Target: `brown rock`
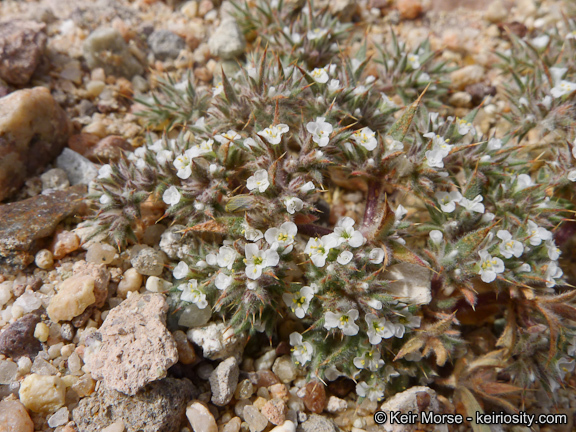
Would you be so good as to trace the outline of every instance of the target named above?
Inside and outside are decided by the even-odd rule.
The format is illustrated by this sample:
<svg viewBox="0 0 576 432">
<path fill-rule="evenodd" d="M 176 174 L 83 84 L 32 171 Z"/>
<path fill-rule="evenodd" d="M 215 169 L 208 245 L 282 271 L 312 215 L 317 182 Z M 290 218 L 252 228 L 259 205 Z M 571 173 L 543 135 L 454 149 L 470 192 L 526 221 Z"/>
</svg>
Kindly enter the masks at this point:
<svg viewBox="0 0 576 432">
<path fill-rule="evenodd" d="M 508 37 L 509 32 L 513 34 L 519 38 L 522 38 L 527 35 L 528 29 L 523 23 L 516 21 L 505 23 L 498 25 L 499 32 L 502 39 L 509 40 L 509 35 Z"/>
<path fill-rule="evenodd" d="M 178 330 L 173 333 L 173 337 L 176 344 L 177 349 L 179 358 L 179 362 L 186 365 L 194 363 L 196 359 L 196 354 L 193 347 L 188 340 L 186 335 L 182 330 Z"/>
<path fill-rule="evenodd" d="M 71 126 L 64 112 L 51 95 L 48 89 L 41 87 L 16 91 L 0 99 L 0 201 L 4 200 L 18 190 L 30 176 L 34 175 L 43 167 L 59 155 L 66 143 L 71 130 Z"/>
<path fill-rule="evenodd" d="M 0 335 L 0 353 L 9 357 L 17 361 L 20 357 L 27 356 L 33 359 L 42 348 L 40 341 L 34 337 L 35 326 L 39 323 L 40 319 L 36 314 L 27 314 L 8 326 Z"/>
<path fill-rule="evenodd" d="M 86 133 L 81 133 L 70 136 L 68 140 L 68 146 L 69 148 L 85 157 L 86 157 L 93 147 L 100 141 L 100 137 L 94 134 Z"/>
<path fill-rule="evenodd" d="M 128 395 L 134 395 L 147 384 L 165 377 L 168 369 L 178 361 L 178 354 L 176 345 L 171 335 L 165 326 L 166 313 L 169 307 L 161 294 L 151 294 L 141 295 L 134 293 L 117 307 L 111 310 L 99 331 L 102 338 L 101 350 L 89 357 L 88 361 L 92 376 L 97 379 L 102 380 L 107 387 L 124 393 Z"/>
<path fill-rule="evenodd" d="M 335 395 L 341 398 L 345 397 L 354 390 L 356 385 L 354 381 L 348 378 L 344 377 L 340 377 L 333 381 L 328 384 L 328 390 Z"/>
<path fill-rule="evenodd" d="M 497 91 L 496 87 L 483 84 L 484 83 L 476 83 L 466 87 L 466 91 L 471 97 L 471 102 L 473 106 L 477 106 L 483 101 L 486 96 L 495 96 Z"/>
<path fill-rule="evenodd" d="M 252 383 L 258 387 L 268 387 L 272 385 L 280 383 L 280 379 L 272 372 L 268 370 L 263 370 L 254 373 L 250 375 L 250 379 Z"/>
<path fill-rule="evenodd" d="M 398 0 L 397 4 L 397 8 L 399 12 L 402 19 L 412 20 L 417 18 L 421 15 L 423 10 L 421 0 Z"/>
<path fill-rule="evenodd" d="M 303 399 L 305 405 L 308 410 L 312 412 L 317 414 L 321 413 L 326 405 L 326 394 L 324 386 L 321 382 L 317 381 L 311 381 L 305 386 L 306 393 Z"/>
<path fill-rule="evenodd" d="M 0 205 L 0 221 L 4 221 L 0 225 L 0 270 L 9 273 L 15 273 L 24 268 L 33 261 L 35 252 L 41 248 L 41 240 L 51 235 L 62 220 L 80 210 L 82 204 L 81 200 L 86 190 L 86 185 L 77 185 L 62 191 L 57 191 L 49 195 L 41 195 L 15 203 Z"/>
<path fill-rule="evenodd" d="M 29 82 L 33 74 L 41 60 L 46 45 L 47 37 L 43 32 L 45 24 L 32 21 L 14 20 L 0 23 L 0 77 L 11 84 L 18 85 L 23 85 Z"/>
</svg>

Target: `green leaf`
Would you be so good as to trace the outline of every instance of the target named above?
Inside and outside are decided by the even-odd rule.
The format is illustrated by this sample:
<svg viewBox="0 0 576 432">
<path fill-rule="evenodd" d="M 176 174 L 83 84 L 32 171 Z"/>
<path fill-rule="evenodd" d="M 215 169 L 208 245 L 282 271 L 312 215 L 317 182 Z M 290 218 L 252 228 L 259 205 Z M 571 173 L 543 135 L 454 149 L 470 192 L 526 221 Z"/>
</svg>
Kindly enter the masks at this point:
<svg viewBox="0 0 576 432">
<path fill-rule="evenodd" d="M 471 253 L 475 251 L 484 240 L 488 234 L 491 230 L 496 224 L 491 225 L 491 226 L 481 229 L 475 231 L 464 236 L 456 243 L 455 250 L 457 250 L 459 258 L 464 258 L 468 257 Z"/>
<path fill-rule="evenodd" d="M 426 88 L 414 103 L 410 106 L 407 109 L 400 119 L 395 122 L 389 130 L 388 135 L 394 139 L 402 142 L 408 130 L 412 124 L 413 120 L 423 96 L 425 93 L 428 86 Z"/>
</svg>

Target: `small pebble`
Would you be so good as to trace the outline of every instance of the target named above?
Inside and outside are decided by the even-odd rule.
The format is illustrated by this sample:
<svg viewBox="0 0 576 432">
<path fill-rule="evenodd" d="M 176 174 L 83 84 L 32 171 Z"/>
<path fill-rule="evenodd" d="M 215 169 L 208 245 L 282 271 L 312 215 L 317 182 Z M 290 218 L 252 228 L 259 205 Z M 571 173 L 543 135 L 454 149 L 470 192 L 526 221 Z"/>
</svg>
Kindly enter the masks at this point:
<svg viewBox="0 0 576 432">
<path fill-rule="evenodd" d="M 53 416 L 48 417 L 48 425 L 53 428 L 60 426 L 61 426 L 67 423 L 69 419 L 69 411 L 67 407 L 62 407 L 52 415 Z"/>
<path fill-rule="evenodd" d="M 63 323 L 60 329 L 60 333 L 63 339 L 67 341 L 72 341 L 75 335 L 75 330 L 74 326 L 70 323 Z"/>
<path fill-rule="evenodd" d="M 46 249 L 43 249 L 36 253 L 35 258 L 35 264 L 40 268 L 46 270 L 51 269 L 54 263 L 53 255 L 51 251 Z"/>
<path fill-rule="evenodd" d="M 49 334 L 49 328 L 45 323 L 41 322 L 36 325 L 34 332 L 34 337 L 40 341 L 41 342 L 46 342 L 48 338 Z"/>
<path fill-rule="evenodd" d="M 72 232 L 68 231 L 62 231 L 56 234 L 54 241 L 51 247 L 55 259 L 61 259 L 70 253 L 77 250 L 80 246 L 80 240 L 76 234 Z"/>
<path fill-rule="evenodd" d="M 115 259 L 117 251 L 111 246 L 107 244 L 99 243 L 94 243 L 88 249 L 86 257 L 86 261 L 95 263 L 96 264 L 109 264 Z"/>
<path fill-rule="evenodd" d="M 296 425 L 293 421 L 289 420 L 287 420 L 281 425 L 277 426 L 270 430 L 270 432 L 295 432 L 296 430 Z"/>
<path fill-rule="evenodd" d="M 132 265 L 141 275 L 154 276 L 160 276 L 164 268 L 164 262 L 159 252 L 151 248 L 147 247 L 139 250 L 131 260 Z"/>
<path fill-rule="evenodd" d="M 125 426 L 124 422 L 121 418 L 105 428 L 100 431 L 103 432 L 124 432 L 125 430 Z"/>
<path fill-rule="evenodd" d="M 254 389 L 253 385 L 248 378 L 240 382 L 237 387 L 234 395 L 236 399 L 240 400 L 245 399 L 249 399 L 252 395 L 254 393 Z"/>
<path fill-rule="evenodd" d="M 282 399 L 275 398 L 266 402 L 262 408 L 262 413 L 271 423 L 275 425 L 279 425 L 283 424 L 286 419 L 287 407 L 285 403 Z"/>
<path fill-rule="evenodd" d="M 222 432 L 239 432 L 240 430 L 241 425 L 242 421 L 239 417 L 234 417 L 226 423 L 223 428 Z"/>
<path fill-rule="evenodd" d="M 218 427 L 214 418 L 214 417 L 208 408 L 203 403 L 196 401 L 192 401 L 187 407 L 186 411 L 186 415 L 189 421 L 193 428 L 194 432 L 218 432 Z"/>
<path fill-rule="evenodd" d="M 50 376 L 35 374 L 31 374 L 25 378 L 20 387 L 19 394 L 20 401 L 30 410 L 36 412 L 45 412 L 49 413 L 55 411 L 64 405 L 65 399 L 65 387 L 61 379 L 57 376 Z"/>
<path fill-rule="evenodd" d="M 121 280 L 118 285 L 117 292 L 118 296 L 122 298 L 126 298 L 128 292 L 134 292 L 139 290 L 142 284 L 143 279 L 141 275 L 134 268 L 130 268 L 124 272 Z"/>
<path fill-rule="evenodd" d="M 268 424 L 268 420 L 263 416 L 255 406 L 251 405 L 248 405 L 244 407 L 243 415 L 245 420 L 249 427 L 251 432 L 260 432 L 264 430 Z"/>
<path fill-rule="evenodd" d="M 288 383 L 292 381 L 297 377 L 298 373 L 297 369 L 289 355 L 284 355 L 284 356 L 277 358 L 273 365 L 272 370 L 281 381 L 285 383 Z"/>
<path fill-rule="evenodd" d="M 51 320 L 55 322 L 64 321 L 69 321 L 83 313 L 87 307 L 95 303 L 96 299 L 94 294 L 95 282 L 94 278 L 90 276 L 73 276 L 61 283 L 57 293 L 51 300 L 47 308 L 47 312 Z"/>
<path fill-rule="evenodd" d="M 172 283 L 154 276 L 149 276 L 146 282 L 146 290 L 152 292 L 158 293 L 162 293 L 167 291 L 172 287 Z"/>
<path fill-rule="evenodd" d="M 196 359 L 196 354 L 193 347 L 188 340 L 187 335 L 182 331 L 177 329 L 172 335 L 176 344 L 176 347 L 178 351 L 179 362 L 186 365 L 194 363 Z"/>
</svg>

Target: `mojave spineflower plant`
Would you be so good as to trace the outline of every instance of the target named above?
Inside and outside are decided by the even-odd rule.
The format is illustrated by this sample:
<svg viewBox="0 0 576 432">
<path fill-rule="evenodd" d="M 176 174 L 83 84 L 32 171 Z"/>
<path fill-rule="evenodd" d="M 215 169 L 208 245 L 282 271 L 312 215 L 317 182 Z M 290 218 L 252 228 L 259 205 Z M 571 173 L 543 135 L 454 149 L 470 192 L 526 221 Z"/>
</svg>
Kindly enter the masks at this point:
<svg viewBox="0 0 576 432">
<path fill-rule="evenodd" d="M 370 129 L 368 126 L 357 131 L 352 134 L 352 138 L 357 145 L 363 146 L 366 150 L 371 151 L 375 149 L 377 145 L 377 140 L 375 136 L 375 132 Z"/>
<path fill-rule="evenodd" d="M 296 225 L 292 222 L 284 222 L 280 227 L 276 228 L 269 228 L 266 232 L 264 236 L 267 242 L 273 247 L 280 247 L 285 249 L 282 252 L 283 255 L 292 252 L 294 240 L 298 230 Z"/>
<path fill-rule="evenodd" d="M 320 146 L 318 147 L 323 147 L 327 146 L 329 142 L 330 134 L 334 130 L 331 124 L 325 121 L 325 117 L 317 117 L 314 122 L 308 122 L 306 126 L 307 131 L 312 134 L 312 140 Z"/>
<path fill-rule="evenodd" d="M 340 329 L 344 335 L 349 336 L 353 336 L 357 334 L 359 330 L 359 326 L 355 322 L 358 317 L 359 317 L 359 313 L 357 309 L 352 309 L 345 313 L 340 312 L 336 313 L 330 311 L 326 312 L 325 317 L 324 328 L 328 330 L 335 328 Z"/>
<path fill-rule="evenodd" d="M 273 125 L 261 131 L 257 132 L 257 134 L 267 140 L 269 144 L 275 145 L 280 144 L 283 134 L 289 132 L 289 127 L 285 124 L 279 124 L 277 125 Z"/>
<path fill-rule="evenodd" d="M 290 333 L 290 344 L 293 348 L 291 350 L 293 356 L 296 364 L 303 365 L 310 361 L 311 361 L 314 350 L 313 345 L 309 342 L 304 342 L 302 335 L 296 332 Z"/>
<path fill-rule="evenodd" d="M 247 180 L 247 188 L 251 191 L 255 189 L 262 193 L 266 191 L 270 184 L 268 177 L 268 173 L 265 169 L 260 169 L 255 172 L 253 176 L 249 177 Z"/>
<path fill-rule="evenodd" d="M 260 278 L 264 269 L 268 267 L 272 267 L 278 265 L 279 261 L 279 254 L 274 249 L 260 250 L 256 243 L 245 244 L 245 251 L 246 257 L 244 261 L 246 265 L 245 273 L 248 278 L 254 280 Z"/>
<path fill-rule="evenodd" d="M 292 294 L 288 293 L 284 293 L 282 297 L 286 304 L 298 318 L 303 319 L 308 310 L 310 303 L 314 296 L 313 289 L 309 286 L 305 286 L 300 289 L 300 291 Z"/>
<path fill-rule="evenodd" d="M 481 250 L 477 253 L 480 255 L 481 260 L 479 264 L 480 269 L 479 273 L 483 282 L 489 283 L 494 281 L 496 279 L 497 275 L 504 272 L 505 268 L 503 261 L 499 258 L 493 257 L 489 254 L 487 250 Z"/>
</svg>

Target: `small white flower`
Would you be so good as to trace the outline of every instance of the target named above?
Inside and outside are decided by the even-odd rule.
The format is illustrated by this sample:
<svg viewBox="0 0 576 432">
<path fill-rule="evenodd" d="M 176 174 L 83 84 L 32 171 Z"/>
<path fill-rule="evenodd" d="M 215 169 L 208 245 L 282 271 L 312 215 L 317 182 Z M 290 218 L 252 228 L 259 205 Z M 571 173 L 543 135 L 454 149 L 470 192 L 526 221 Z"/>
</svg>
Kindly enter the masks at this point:
<svg viewBox="0 0 576 432">
<path fill-rule="evenodd" d="M 480 213 L 484 213 L 485 209 L 484 205 L 480 203 L 483 201 L 483 197 L 481 195 L 477 195 L 473 200 L 469 200 L 463 197 L 460 201 L 459 204 L 463 207 L 468 211 L 472 211 Z"/>
<path fill-rule="evenodd" d="M 435 196 L 439 203 L 442 211 L 446 213 L 450 213 L 454 211 L 456 207 L 456 203 L 460 202 L 463 198 L 460 192 L 456 191 L 448 192 L 436 192 Z"/>
<path fill-rule="evenodd" d="M 329 76 L 325 68 L 315 68 L 311 73 L 310 71 L 310 76 L 318 83 L 323 84 L 329 81 Z"/>
<path fill-rule="evenodd" d="M 354 357 L 353 364 L 359 369 L 364 369 L 372 371 L 375 371 L 381 368 L 385 364 L 381 357 L 380 351 L 373 347 L 371 349 L 363 352 L 361 356 Z"/>
<path fill-rule="evenodd" d="M 331 235 L 335 238 L 337 242 L 337 247 L 344 243 L 348 243 L 351 247 L 355 248 L 361 246 L 365 240 L 361 232 L 353 228 L 355 222 L 352 218 L 348 217 L 344 217 L 339 220 L 334 229 L 334 231 Z"/>
<path fill-rule="evenodd" d="M 392 153 L 398 151 L 403 151 L 404 149 L 404 144 L 400 141 L 396 140 L 389 136 L 386 136 L 384 139 L 385 148 L 388 153 Z"/>
<path fill-rule="evenodd" d="M 289 197 L 284 200 L 284 203 L 289 214 L 293 214 L 298 211 L 302 210 L 303 206 L 303 201 L 300 199 L 296 197 Z"/>
<path fill-rule="evenodd" d="M 182 291 L 180 298 L 183 301 L 194 303 L 199 309 L 203 309 L 207 307 L 208 303 L 206 299 L 206 295 L 199 290 L 197 280 L 191 279 L 185 284 L 179 285 L 178 289 Z"/>
<path fill-rule="evenodd" d="M 250 190 L 258 189 L 258 191 L 262 193 L 266 191 L 270 184 L 268 177 L 268 173 L 265 169 L 260 169 L 255 172 L 253 176 L 249 177 L 247 180 L 247 188 Z"/>
<path fill-rule="evenodd" d="M 163 200 L 166 204 L 171 205 L 171 206 L 176 204 L 180 201 L 181 197 L 181 195 L 177 188 L 174 186 L 170 186 L 163 194 Z"/>
<path fill-rule="evenodd" d="M 342 265 L 346 265 L 347 264 L 353 259 L 353 255 L 352 252 L 348 251 L 343 251 L 337 258 L 337 262 Z"/>
<path fill-rule="evenodd" d="M 472 135 L 475 135 L 475 129 L 472 123 L 465 121 L 467 120 L 461 119 L 456 119 L 456 123 L 458 130 L 459 134 L 464 136 L 468 134 L 468 133 L 472 131 Z"/>
<path fill-rule="evenodd" d="M 257 146 L 257 145 L 256 141 L 252 138 L 246 138 L 243 142 L 244 145 L 249 149 L 250 149 L 253 147 Z"/>
<path fill-rule="evenodd" d="M 383 262 L 385 255 L 385 251 L 381 248 L 375 248 L 370 251 L 368 258 L 369 258 L 370 263 L 375 264 L 379 264 Z"/>
<path fill-rule="evenodd" d="M 223 134 L 215 135 L 214 139 L 221 144 L 231 143 L 240 138 L 242 137 L 239 134 L 233 130 L 229 130 L 229 131 Z"/>
<path fill-rule="evenodd" d="M 316 28 L 307 32 L 307 38 L 310 40 L 314 40 L 322 38 L 328 33 L 328 29 L 322 28 Z"/>
<path fill-rule="evenodd" d="M 289 131 L 289 127 L 285 124 L 279 124 L 277 125 L 273 125 L 257 133 L 259 135 L 266 139 L 270 144 L 275 145 L 280 144 L 283 134 Z"/>
<path fill-rule="evenodd" d="M 576 39 L 576 30 L 572 31 L 568 33 L 567 32 L 566 39 Z"/>
<path fill-rule="evenodd" d="M 443 238 L 443 234 L 441 231 L 437 230 L 431 230 L 429 234 L 430 238 L 433 243 L 438 245 L 439 244 L 442 242 Z"/>
<path fill-rule="evenodd" d="M 529 241 L 532 246 L 536 246 L 540 245 L 542 241 L 552 240 L 552 233 L 544 228 L 540 227 L 535 223 L 530 220 L 526 223 L 528 224 L 527 230 L 529 237 L 530 235 Z"/>
<path fill-rule="evenodd" d="M 552 262 L 548 263 L 545 275 L 546 282 L 546 286 L 550 288 L 554 287 L 556 283 L 555 279 L 562 277 L 563 273 L 563 272 L 555 261 L 550 261 Z"/>
<path fill-rule="evenodd" d="M 285 222 L 278 228 L 271 228 L 267 230 L 264 236 L 266 240 L 270 245 L 274 245 L 277 247 L 281 247 L 285 248 L 283 255 L 292 251 L 293 247 L 294 240 L 297 233 L 297 226 L 292 222 Z"/>
<path fill-rule="evenodd" d="M 313 182 L 310 181 L 300 187 L 300 191 L 303 193 L 306 193 L 315 189 L 315 186 Z"/>
<path fill-rule="evenodd" d="M 550 239 L 545 242 L 545 245 L 547 249 L 548 257 L 552 260 L 556 260 L 560 257 L 561 253 L 560 249 L 556 246 L 554 239 Z"/>
<path fill-rule="evenodd" d="M 370 128 L 366 127 L 357 131 L 352 134 L 352 138 L 356 143 L 358 145 L 362 145 L 366 150 L 371 151 L 375 149 L 377 145 L 377 140 L 375 137 L 375 133 Z"/>
<path fill-rule="evenodd" d="M 523 263 L 518 269 L 519 272 L 531 272 L 532 270 L 530 265 L 526 263 Z"/>
<path fill-rule="evenodd" d="M 382 93 L 381 92 L 382 102 L 385 108 L 386 107 L 392 107 L 392 108 L 397 106 L 386 94 Z M 436 113 L 435 113 L 436 115 L 438 114 Z"/>
<path fill-rule="evenodd" d="M 504 272 L 505 268 L 502 260 L 498 258 L 494 258 L 485 250 L 481 250 L 478 252 L 481 258 L 479 275 L 480 274 L 482 281 L 488 283 L 493 282 L 496 278 L 498 274 Z"/>
<path fill-rule="evenodd" d="M 325 319 L 324 328 L 328 330 L 334 328 L 338 328 L 342 331 L 344 335 L 349 336 L 353 336 L 357 334 L 359 330 L 359 326 L 355 322 L 359 315 L 359 311 L 355 309 L 351 309 L 346 313 L 334 313 L 330 311 L 326 312 Z"/>
<path fill-rule="evenodd" d="M 542 49 L 542 48 L 546 47 L 550 39 L 551 38 L 547 35 L 542 35 L 531 40 L 532 45 L 538 49 Z"/>
<path fill-rule="evenodd" d="M 340 83 L 340 81 L 336 79 L 331 79 L 327 86 L 327 88 L 330 93 L 334 93 L 340 89 L 341 88 Z"/>
<path fill-rule="evenodd" d="M 219 267 L 224 268 L 231 270 L 237 255 L 236 251 L 232 247 L 228 246 L 223 246 L 219 248 L 219 251 L 216 257 L 216 261 Z"/>
<path fill-rule="evenodd" d="M 419 56 L 416 54 L 409 54 L 407 57 L 407 62 L 411 69 L 415 70 L 421 67 L 420 66 Z"/>
<path fill-rule="evenodd" d="M 243 223 L 244 233 L 246 240 L 250 241 L 255 242 L 263 238 L 264 237 L 263 232 L 250 226 L 246 223 Z"/>
<path fill-rule="evenodd" d="M 365 397 L 371 401 L 374 402 L 380 401 L 384 396 L 384 388 L 382 384 L 378 382 L 372 385 L 367 384 L 365 381 L 360 381 L 356 386 L 356 392 L 359 397 Z"/>
<path fill-rule="evenodd" d="M 520 191 L 534 185 L 534 183 L 529 175 L 525 174 L 519 174 L 517 178 L 515 191 Z"/>
<path fill-rule="evenodd" d="M 189 269 L 188 265 L 184 262 L 180 261 L 178 265 L 174 268 L 173 273 L 174 278 L 177 279 L 181 279 L 188 275 Z"/>
<path fill-rule="evenodd" d="M 502 240 L 502 242 L 499 246 L 500 253 L 506 258 L 510 258 L 514 255 L 517 259 L 523 254 L 524 250 L 523 244 L 516 240 L 513 240 L 510 232 L 506 230 L 499 230 L 496 235 L 496 236 Z"/>
<path fill-rule="evenodd" d="M 357 96 L 362 95 L 368 91 L 368 89 L 366 86 L 362 85 L 359 85 L 355 87 L 352 93 L 353 95 Z"/>
<path fill-rule="evenodd" d="M 257 289 L 258 287 L 258 283 L 255 281 L 247 281 L 246 283 L 246 287 L 248 290 L 252 290 L 252 291 Z"/>
<path fill-rule="evenodd" d="M 330 235 L 326 235 L 321 238 L 310 238 L 307 244 L 304 252 L 309 255 L 312 261 L 316 267 L 324 267 L 330 249 L 337 246 L 337 241 L 334 237 Z"/>
<path fill-rule="evenodd" d="M 444 168 L 443 159 L 444 157 L 448 156 L 453 147 L 453 145 L 448 144 L 448 140 L 447 140 L 432 132 L 430 132 L 423 135 L 424 137 L 433 139 L 433 149 L 425 152 L 427 160 L 427 164 L 431 167 Z"/>
<path fill-rule="evenodd" d="M 245 273 L 248 278 L 254 280 L 259 279 L 264 268 L 275 266 L 279 263 L 279 255 L 274 249 L 262 250 L 259 249 L 258 245 L 253 243 L 245 245 L 245 251 L 246 257 L 244 261 L 246 264 L 246 268 Z"/>
<path fill-rule="evenodd" d="M 394 336 L 394 325 L 386 320 L 385 317 L 379 318 L 374 314 L 369 313 L 365 317 L 366 322 L 368 328 L 367 333 L 369 337 L 369 340 L 372 345 L 376 345 L 380 343 L 384 339 L 388 339 Z"/>
<path fill-rule="evenodd" d="M 182 179 L 187 179 L 191 176 L 192 170 L 191 164 L 191 160 L 186 153 L 180 155 L 174 160 L 173 164 L 177 170 L 177 176 Z"/>
<path fill-rule="evenodd" d="M 231 284 L 233 280 L 232 276 L 229 276 L 223 273 L 219 273 L 215 279 L 215 283 L 216 287 L 220 290 L 224 290 L 228 288 Z"/>
<path fill-rule="evenodd" d="M 559 98 L 567 94 L 569 94 L 575 91 L 576 91 L 576 83 L 567 81 L 565 80 L 561 80 L 560 83 L 556 84 L 556 86 L 551 89 L 551 93 L 554 98 Z"/>
<path fill-rule="evenodd" d="M 97 178 L 99 179 L 108 178 L 112 175 L 112 169 L 110 165 L 109 164 L 105 164 L 99 169 Z"/>
<path fill-rule="evenodd" d="M 551 67 L 549 69 L 552 80 L 554 84 L 558 83 L 562 78 L 567 71 L 568 70 L 567 68 Z"/>
<path fill-rule="evenodd" d="M 303 338 L 302 335 L 296 332 L 290 333 L 290 345 L 294 347 L 292 350 L 292 354 L 294 358 L 296 364 L 304 365 L 309 361 L 311 361 L 312 357 L 314 351 L 313 346 L 310 342 L 303 342 Z"/>
<path fill-rule="evenodd" d="M 487 150 L 490 151 L 497 150 L 501 148 L 502 146 L 502 140 L 494 137 L 488 141 Z"/>
<path fill-rule="evenodd" d="M 287 306 L 291 309 L 298 318 L 303 319 L 308 310 L 310 303 L 314 296 L 313 290 L 308 286 L 303 286 L 299 292 L 294 294 L 284 293 L 282 297 Z"/>
<path fill-rule="evenodd" d="M 495 214 L 494 214 L 490 212 L 485 212 L 481 218 L 481 222 L 486 223 L 490 222 L 495 219 Z"/>
<path fill-rule="evenodd" d="M 330 133 L 332 133 L 333 129 L 332 125 L 330 123 L 326 122 L 324 117 L 317 117 L 316 121 L 307 123 L 306 128 L 308 132 L 312 134 L 312 138 L 314 142 L 318 144 L 320 147 L 324 147 L 328 145 L 330 136 Z"/>
<path fill-rule="evenodd" d="M 99 202 L 103 205 L 107 205 L 111 203 L 113 198 L 106 194 L 102 194 L 100 197 Z"/>
<path fill-rule="evenodd" d="M 213 94 L 213 96 L 216 96 L 224 92 L 223 84 L 222 82 L 218 82 L 215 87 L 212 88 Z"/>
<path fill-rule="evenodd" d="M 568 173 L 567 178 L 568 180 L 574 182 L 576 181 L 576 170 L 572 170 Z"/>
</svg>

